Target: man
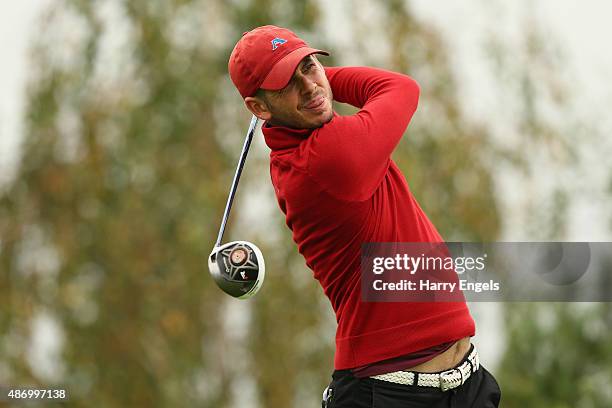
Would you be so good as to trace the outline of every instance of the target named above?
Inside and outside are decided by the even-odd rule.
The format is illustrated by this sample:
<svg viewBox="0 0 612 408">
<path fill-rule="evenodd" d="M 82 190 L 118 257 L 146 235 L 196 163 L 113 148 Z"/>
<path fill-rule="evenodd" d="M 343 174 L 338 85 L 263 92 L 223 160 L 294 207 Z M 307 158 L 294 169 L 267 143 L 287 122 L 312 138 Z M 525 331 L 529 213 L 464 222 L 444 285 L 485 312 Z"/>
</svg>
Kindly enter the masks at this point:
<svg viewBox="0 0 612 408">
<path fill-rule="evenodd" d="M 415 81 L 406 75 L 365 67 L 323 67 L 314 54 L 329 55 L 324 51 L 311 48 L 291 31 L 273 26 L 262 26 L 244 34 L 230 55 L 229 73 L 248 110 L 265 122 L 262 131 L 271 152 L 271 176 L 278 202 L 298 248 L 329 298 L 337 318 L 335 369 L 332 382 L 324 393 L 324 406 L 333 407 L 497 407 L 501 392 L 494 378 L 480 364 L 469 338 L 475 334 L 475 325 L 464 302 L 362 302 L 360 286 L 361 245 L 370 242 L 443 242 L 440 236 L 410 193 L 405 179 L 390 157 L 408 125 L 417 106 L 419 89 Z M 332 110 L 332 99 L 361 108 L 354 116 L 339 116 Z"/>
</svg>

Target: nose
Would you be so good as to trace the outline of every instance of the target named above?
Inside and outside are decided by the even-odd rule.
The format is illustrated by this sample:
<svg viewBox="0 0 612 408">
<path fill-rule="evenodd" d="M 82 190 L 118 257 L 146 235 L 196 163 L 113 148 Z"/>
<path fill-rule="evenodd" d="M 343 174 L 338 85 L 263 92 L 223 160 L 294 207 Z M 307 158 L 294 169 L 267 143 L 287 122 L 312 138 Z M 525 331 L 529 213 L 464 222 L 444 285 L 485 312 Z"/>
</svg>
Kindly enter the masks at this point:
<svg viewBox="0 0 612 408">
<path fill-rule="evenodd" d="M 317 85 L 316 84 L 313 80 L 306 76 L 301 76 L 300 86 L 301 90 L 304 95 L 308 95 L 312 93 L 316 90 Z"/>
</svg>

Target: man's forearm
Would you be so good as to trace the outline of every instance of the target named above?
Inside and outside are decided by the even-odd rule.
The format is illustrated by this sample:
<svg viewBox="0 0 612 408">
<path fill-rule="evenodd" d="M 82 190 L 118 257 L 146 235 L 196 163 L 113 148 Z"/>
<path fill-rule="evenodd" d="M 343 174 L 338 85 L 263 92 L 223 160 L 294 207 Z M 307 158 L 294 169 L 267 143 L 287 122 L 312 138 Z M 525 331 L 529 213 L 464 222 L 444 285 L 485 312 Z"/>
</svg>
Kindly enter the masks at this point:
<svg viewBox="0 0 612 408">
<path fill-rule="evenodd" d="M 334 96 L 334 100 L 352 105 L 361 109 L 369 102 L 380 101 L 384 99 L 391 102 L 404 113 L 412 114 L 416 109 L 418 101 L 419 91 L 418 84 L 409 76 L 376 68 L 362 67 L 326 67 L 325 70 Z"/>
</svg>

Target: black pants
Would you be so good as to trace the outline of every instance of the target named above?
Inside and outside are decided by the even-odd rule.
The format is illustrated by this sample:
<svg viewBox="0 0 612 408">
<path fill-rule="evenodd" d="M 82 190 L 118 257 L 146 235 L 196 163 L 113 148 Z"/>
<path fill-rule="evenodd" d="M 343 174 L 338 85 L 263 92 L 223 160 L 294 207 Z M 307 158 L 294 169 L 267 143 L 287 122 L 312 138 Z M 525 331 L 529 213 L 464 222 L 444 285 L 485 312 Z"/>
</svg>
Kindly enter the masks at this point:
<svg viewBox="0 0 612 408">
<path fill-rule="evenodd" d="M 498 407 L 501 396 L 501 391 L 496 380 L 484 367 L 480 366 L 479 370 L 472 374 L 468 380 L 461 386 L 444 392 L 437 388 L 403 385 L 370 378 L 359 379 L 354 377 L 349 370 L 336 370 L 332 376 L 333 380 L 328 388 L 332 389 L 327 404 L 322 407 L 333 408 L 406 408 L 414 407 L 455 408 L 471 407 L 478 408 L 493 408 Z"/>
</svg>

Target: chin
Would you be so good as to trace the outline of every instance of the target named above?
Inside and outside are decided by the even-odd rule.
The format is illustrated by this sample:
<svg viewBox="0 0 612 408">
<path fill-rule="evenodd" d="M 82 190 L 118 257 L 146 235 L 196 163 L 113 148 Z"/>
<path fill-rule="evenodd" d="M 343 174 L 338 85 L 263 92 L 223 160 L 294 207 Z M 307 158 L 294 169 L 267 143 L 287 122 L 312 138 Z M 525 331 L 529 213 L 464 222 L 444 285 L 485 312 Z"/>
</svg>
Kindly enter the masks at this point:
<svg viewBox="0 0 612 408">
<path fill-rule="evenodd" d="M 333 112 L 330 108 L 330 110 L 324 113 L 323 112 L 323 117 L 321 121 L 321 125 L 325 124 L 329 122 L 330 122 L 333 117 Z"/>
<path fill-rule="evenodd" d="M 321 114 L 318 118 L 311 120 L 309 126 L 307 127 L 312 129 L 321 127 L 325 124 L 329 122 L 333 117 L 332 113 L 328 114 Z"/>
</svg>

